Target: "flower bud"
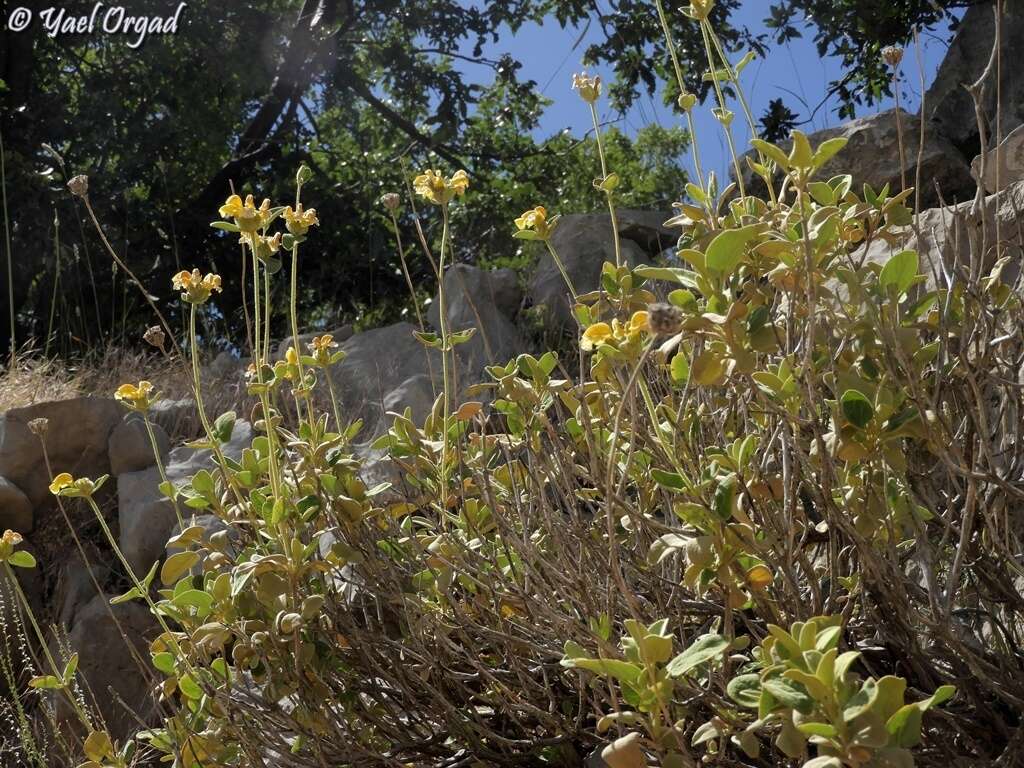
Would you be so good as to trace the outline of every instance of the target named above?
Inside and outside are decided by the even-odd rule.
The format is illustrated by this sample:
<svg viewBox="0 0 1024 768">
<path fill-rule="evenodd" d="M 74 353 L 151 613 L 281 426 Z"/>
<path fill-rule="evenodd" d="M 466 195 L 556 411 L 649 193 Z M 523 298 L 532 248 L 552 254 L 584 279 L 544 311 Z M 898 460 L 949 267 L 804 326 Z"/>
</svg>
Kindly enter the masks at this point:
<svg viewBox="0 0 1024 768">
<path fill-rule="evenodd" d="M 400 204 L 400 199 L 398 194 L 391 192 L 393 193 L 387 193 L 382 196 L 380 201 L 385 208 L 390 211 L 393 212 L 397 210 Z"/>
<path fill-rule="evenodd" d="M 313 178 L 313 171 L 304 163 L 300 165 L 300 166 L 296 174 L 296 182 L 298 186 L 301 186 Z"/>
<path fill-rule="evenodd" d="M 903 49 L 898 46 L 886 46 L 881 50 L 881 55 L 886 64 L 894 69 L 899 66 L 902 60 L 903 54 Z"/>
<path fill-rule="evenodd" d="M 84 198 L 88 195 L 88 176 L 81 174 L 72 178 L 67 185 L 69 190 L 73 195 Z"/>
<path fill-rule="evenodd" d="M 655 303 L 648 306 L 648 326 L 652 335 L 659 336 L 669 336 L 678 333 L 681 327 L 683 315 L 680 309 L 670 304 L 664 303 Z"/>
<path fill-rule="evenodd" d="M 145 332 L 143 336 L 144 341 L 145 341 L 152 346 L 163 351 L 166 338 L 164 331 L 160 326 L 150 326 Z"/>
</svg>

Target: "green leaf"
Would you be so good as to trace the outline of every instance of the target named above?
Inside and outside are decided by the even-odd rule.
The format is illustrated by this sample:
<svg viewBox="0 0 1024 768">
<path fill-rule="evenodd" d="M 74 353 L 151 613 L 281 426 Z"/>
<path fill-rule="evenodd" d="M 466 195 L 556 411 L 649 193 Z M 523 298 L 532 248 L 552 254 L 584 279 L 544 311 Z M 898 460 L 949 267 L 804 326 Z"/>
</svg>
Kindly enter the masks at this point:
<svg viewBox="0 0 1024 768">
<path fill-rule="evenodd" d="M 814 161 L 814 155 L 806 134 L 798 130 L 793 130 L 792 135 L 793 145 L 789 155 L 789 164 L 794 168 L 801 170 L 808 170 L 812 168 Z"/>
<path fill-rule="evenodd" d="M 686 546 L 690 540 L 689 538 L 675 533 L 668 533 L 663 535 L 654 541 L 649 549 L 647 559 L 648 563 L 655 565 L 659 564 L 668 558 L 681 553 L 685 551 Z"/>
<path fill-rule="evenodd" d="M 686 356 L 682 354 L 676 354 L 672 359 L 670 366 L 670 375 L 673 383 L 680 386 L 684 385 L 689 380 L 690 374 L 690 367 Z"/>
<path fill-rule="evenodd" d="M 725 373 L 725 366 L 723 360 L 716 354 L 712 352 L 704 352 L 695 358 L 690 372 L 697 385 L 708 386 L 720 383 Z"/>
<path fill-rule="evenodd" d="M 169 652 L 163 652 L 153 655 L 153 664 L 156 669 L 168 676 L 173 676 L 174 672 L 174 664 L 175 660 L 173 655 Z"/>
<path fill-rule="evenodd" d="M 690 288 L 697 288 L 695 272 L 679 268 L 665 267 L 659 267 L 643 265 L 637 267 L 633 270 L 634 274 L 640 277 L 648 279 L 661 280 L 677 283 Z"/>
<path fill-rule="evenodd" d="M 60 679 L 52 675 L 47 675 L 45 676 L 39 676 L 32 678 L 29 682 L 29 686 L 36 689 L 53 690 L 60 689 L 63 685 Z"/>
<path fill-rule="evenodd" d="M 718 483 L 713 500 L 713 509 L 718 519 L 724 522 L 732 518 L 736 494 L 736 475 L 730 474 Z"/>
<path fill-rule="evenodd" d="M 113 745 L 109 735 L 104 731 L 93 731 L 85 740 L 83 744 L 83 749 L 85 756 L 89 759 L 98 763 L 104 761 L 107 756 L 113 754 Z"/>
<path fill-rule="evenodd" d="M 616 659 L 600 659 L 584 658 L 578 659 L 563 660 L 562 664 L 566 667 L 584 669 L 602 675 L 609 676 L 621 681 L 632 683 L 637 682 L 644 671 L 639 665 Z"/>
<path fill-rule="evenodd" d="M 166 585 L 171 585 L 175 583 L 183 576 L 190 571 L 191 568 L 199 562 L 200 558 L 199 553 L 192 551 L 174 553 L 167 558 L 160 572 L 161 581 Z"/>
<path fill-rule="evenodd" d="M 750 139 L 750 144 L 768 158 L 772 159 L 782 170 L 788 170 L 790 166 L 789 159 L 784 151 L 777 146 L 761 139 L 757 138 Z"/>
<path fill-rule="evenodd" d="M 804 722 L 796 726 L 799 731 L 807 735 L 815 735 L 830 738 L 836 736 L 838 730 L 833 726 L 827 723 L 811 722 Z"/>
<path fill-rule="evenodd" d="M 855 389 L 849 389 L 844 392 L 841 398 L 841 407 L 844 417 L 855 426 L 862 429 L 868 425 L 874 416 L 874 408 L 865 395 Z"/>
<path fill-rule="evenodd" d="M 774 677 L 763 682 L 763 688 L 767 691 L 780 703 L 803 714 L 809 714 L 812 710 L 815 703 L 802 686 L 786 678 Z"/>
<path fill-rule="evenodd" d="M 893 288 L 896 296 L 906 292 L 912 284 L 918 273 L 919 263 L 917 251 L 907 250 L 899 253 L 890 258 L 879 273 L 879 284 L 883 291 Z"/>
<path fill-rule="evenodd" d="M 701 665 L 721 656 L 730 645 L 730 641 L 720 635 L 712 633 L 700 636 L 685 650 L 670 661 L 665 669 L 670 677 L 681 677 Z"/>
<path fill-rule="evenodd" d="M 716 236 L 708 246 L 705 255 L 705 262 L 708 270 L 717 272 L 728 278 L 742 260 L 745 248 L 749 242 L 758 236 L 763 229 L 763 224 L 753 224 L 742 228 L 725 230 Z"/>
<path fill-rule="evenodd" d="M 214 492 L 215 484 L 212 476 L 207 470 L 203 469 L 196 473 L 192 479 L 190 484 L 195 491 L 201 494 L 211 494 Z"/>
<path fill-rule="evenodd" d="M 73 653 L 67 662 L 62 673 L 63 684 L 66 685 L 70 684 L 77 670 L 79 662 L 79 657 L 78 653 Z"/>
<path fill-rule="evenodd" d="M 651 473 L 652 477 L 659 486 L 674 491 L 682 491 L 687 489 L 689 485 L 684 477 L 677 473 L 652 468 Z"/>
<path fill-rule="evenodd" d="M 34 568 L 37 562 L 34 556 L 29 552 L 25 550 L 19 550 L 10 555 L 7 562 L 12 566 L 23 568 Z"/>
<path fill-rule="evenodd" d="M 214 424 L 214 434 L 221 444 L 229 442 L 232 436 L 237 417 L 235 411 L 229 411 L 220 415 L 216 420 Z"/>
<path fill-rule="evenodd" d="M 751 709 L 758 709 L 762 688 L 759 674 L 745 674 L 734 678 L 727 684 L 727 692 L 730 698 L 741 706 Z"/>
<path fill-rule="evenodd" d="M 825 141 L 820 144 L 813 157 L 813 166 L 816 170 L 822 167 L 847 145 L 849 139 L 842 137 L 836 137 Z"/>
</svg>

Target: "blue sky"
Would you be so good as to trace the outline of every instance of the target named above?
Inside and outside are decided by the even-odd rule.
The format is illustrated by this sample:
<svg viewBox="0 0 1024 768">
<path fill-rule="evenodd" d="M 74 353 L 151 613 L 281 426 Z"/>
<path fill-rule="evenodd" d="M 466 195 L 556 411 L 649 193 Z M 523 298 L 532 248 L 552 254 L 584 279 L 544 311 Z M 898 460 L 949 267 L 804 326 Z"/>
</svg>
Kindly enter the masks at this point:
<svg viewBox="0 0 1024 768">
<path fill-rule="evenodd" d="M 563 29 L 552 19 L 543 25 L 527 25 L 514 35 L 507 34 L 485 51 L 485 56 L 508 52 L 522 62 L 521 78 L 535 80 L 544 95 L 555 100 L 544 114 L 538 136 L 543 137 L 567 128 L 581 136 L 590 126 L 589 114 L 584 105 L 569 89 L 572 72 L 580 71 L 582 54 L 590 42 L 600 42 L 600 26 L 594 23 L 578 47 L 573 49 L 582 28 Z M 803 104 L 817 105 L 825 96 L 829 83 L 842 75 L 840 60 L 819 57 L 813 42 L 813 30 L 809 29 L 804 37 L 783 46 L 770 46 L 767 58 L 754 60 L 743 73 L 742 84 L 756 119 L 761 116 L 771 99 L 780 97 L 805 120 L 810 111 Z M 720 176 L 727 171 L 728 153 L 720 126 L 710 115 L 706 105 L 698 110 L 697 130 L 705 168 L 717 170 Z M 678 118 L 661 106 L 657 97 L 653 100 L 643 96 L 618 125 L 629 133 L 653 121 L 672 126 Z M 921 52 L 927 87 L 944 55 L 950 38 L 948 29 L 942 28 L 921 34 Z M 918 110 L 920 95 L 917 54 L 908 49 L 902 65 L 904 83 L 902 106 L 911 111 Z M 767 14 L 767 0 L 745 0 L 735 19 L 736 26 L 746 26 L 756 34 L 767 31 L 762 21 Z M 840 123 L 835 112 L 838 103 L 834 100 L 818 110 L 811 125 L 801 127 L 808 132 Z M 732 126 L 737 145 L 745 148 L 749 134 L 740 114 Z M 892 101 L 861 111 L 857 116 L 891 108 Z M 489 70 L 465 70 L 470 79 L 489 75 Z M 590 71 L 610 79 L 611 71 L 597 69 Z M 617 119 L 617 115 L 607 110 L 601 117 L 606 120 Z"/>
</svg>

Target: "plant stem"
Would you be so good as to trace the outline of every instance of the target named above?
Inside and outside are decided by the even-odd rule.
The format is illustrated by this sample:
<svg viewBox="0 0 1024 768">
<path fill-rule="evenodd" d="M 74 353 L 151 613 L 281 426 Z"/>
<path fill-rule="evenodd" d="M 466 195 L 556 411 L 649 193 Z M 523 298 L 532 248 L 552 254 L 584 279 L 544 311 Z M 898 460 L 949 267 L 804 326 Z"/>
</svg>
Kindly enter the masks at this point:
<svg viewBox="0 0 1024 768">
<path fill-rule="evenodd" d="M 73 696 L 67 685 L 63 685 L 63 671 L 59 668 L 54 659 L 29 602 L 14 572 L 9 563 L 5 561 L 3 564 L 6 575 L 13 586 L 23 610 L 31 625 L 42 649 L 53 676 L 62 682 L 61 690 L 67 698 L 73 709 L 83 724 L 89 731 L 93 730 L 93 726 L 81 705 Z"/>
<path fill-rule="evenodd" d="M 606 196 L 610 217 L 614 243 L 616 268 L 622 267 L 621 246 L 619 240 L 618 227 L 613 199 L 613 192 L 609 190 L 603 190 Z M 589 104 L 593 123 L 595 131 L 595 135 L 602 172 L 602 182 L 607 179 L 608 175 L 607 165 L 601 135 L 598 117 L 595 104 L 591 102 Z"/>
<path fill-rule="evenodd" d="M 677 82 L 681 95 L 686 92 L 684 78 L 678 56 L 665 13 L 662 0 L 655 0 L 667 48 L 671 58 Z M 688 129 L 693 147 L 692 153 L 699 186 L 704 189 L 704 178 L 701 163 L 696 127 L 692 118 L 692 110 L 685 110 L 688 125 Z"/>
<path fill-rule="evenodd" d="M 544 242 L 553 260 L 560 272 L 569 290 L 574 304 L 578 299 L 578 295 L 576 290 L 559 255 L 557 253 L 549 239 L 545 239 Z"/>
<path fill-rule="evenodd" d="M 179 346 L 167 320 L 157 306 L 154 300 L 141 282 L 116 253 L 109 242 L 97 218 L 87 195 L 83 199 L 87 211 L 106 249 L 116 263 L 136 285 L 144 298 L 156 315 L 179 356 L 183 353 Z"/>
<path fill-rule="evenodd" d="M 46 340 L 44 350 L 44 357 L 48 358 L 48 354 L 53 336 L 53 327 L 55 316 L 55 310 L 57 301 L 61 262 L 60 255 L 60 226 L 58 214 L 56 208 L 54 210 L 54 242 L 55 264 L 55 272 L 49 319 Z"/>
<path fill-rule="evenodd" d="M 7 199 L 6 184 L 5 151 L 2 132 L 0 130 L 0 193 L 2 197 L 7 265 L 10 335 L 9 348 L 12 366 L 15 358 L 16 342 L 16 329 L 14 295 L 13 278 L 13 256 L 11 246 L 10 228 Z"/>
<path fill-rule="evenodd" d="M 440 475 L 441 509 L 443 515 L 447 511 L 448 478 L 448 443 L 447 434 L 451 397 L 449 377 L 449 338 L 448 329 L 444 271 L 449 239 L 449 217 L 448 204 L 441 205 L 443 223 L 442 236 L 438 265 L 438 303 L 441 340 L 443 395 L 443 418 L 441 436 L 442 449 Z M 454 347 L 451 350 L 454 357 Z"/>
</svg>

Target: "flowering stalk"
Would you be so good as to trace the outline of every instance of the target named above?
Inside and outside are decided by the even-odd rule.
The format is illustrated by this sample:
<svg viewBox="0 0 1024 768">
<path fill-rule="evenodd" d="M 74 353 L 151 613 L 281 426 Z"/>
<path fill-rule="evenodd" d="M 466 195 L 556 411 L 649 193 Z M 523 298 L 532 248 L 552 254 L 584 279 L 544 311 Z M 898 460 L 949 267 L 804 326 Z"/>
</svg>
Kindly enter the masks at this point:
<svg viewBox="0 0 1024 768">
<path fill-rule="evenodd" d="M 4 560 L 3 565 L 6 576 L 13 586 L 24 613 L 27 617 L 42 648 L 51 673 L 55 678 L 63 683 L 63 672 L 58 666 L 49 648 L 48 644 L 35 616 L 32 608 L 13 570 L 8 562 Z M 78 718 L 89 731 L 93 731 L 93 726 L 86 712 L 79 701 L 73 695 L 68 685 L 62 684 L 59 689 L 63 692 Z"/>
<path fill-rule="evenodd" d="M 609 211 L 613 235 L 616 267 L 622 267 L 621 247 L 619 237 L 618 227 L 613 197 L 613 191 L 610 184 L 608 184 L 609 177 L 598 118 L 595 104 L 591 101 L 590 109 L 595 131 L 596 142 L 602 170 L 602 186 L 604 190 Z"/>
<path fill-rule="evenodd" d="M 442 450 L 440 476 L 442 514 L 447 508 L 448 482 L 447 470 L 448 466 L 448 448 L 447 431 L 450 412 L 449 351 L 454 355 L 454 347 L 450 347 L 446 309 L 444 270 L 449 238 L 449 217 L 448 204 L 444 203 L 441 207 L 443 224 L 438 269 L 438 287 L 439 319 L 441 342 L 443 395 Z"/>
<path fill-rule="evenodd" d="M 694 160 L 695 170 L 700 188 L 704 188 L 704 178 L 700 158 L 700 154 L 696 127 L 692 115 L 692 107 L 696 99 L 687 92 L 682 70 L 663 6 L 662 0 L 656 0 L 656 5 L 666 44 L 672 61 L 677 83 L 680 89 L 679 106 L 684 109 L 686 115 L 688 130 L 693 147 L 692 155 Z"/>
<path fill-rule="evenodd" d="M 732 134 L 728 108 L 718 75 L 717 69 L 714 63 L 714 56 L 706 22 L 702 20 L 700 25 L 711 76 L 719 105 L 719 122 L 722 124 L 734 169 L 740 197 L 745 197 L 745 187 L 741 169 Z"/>
</svg>

